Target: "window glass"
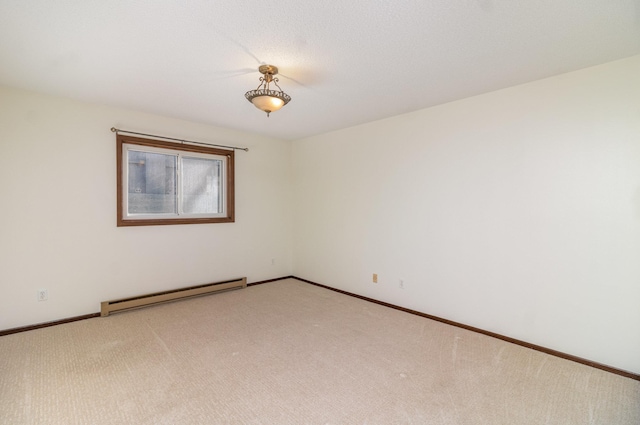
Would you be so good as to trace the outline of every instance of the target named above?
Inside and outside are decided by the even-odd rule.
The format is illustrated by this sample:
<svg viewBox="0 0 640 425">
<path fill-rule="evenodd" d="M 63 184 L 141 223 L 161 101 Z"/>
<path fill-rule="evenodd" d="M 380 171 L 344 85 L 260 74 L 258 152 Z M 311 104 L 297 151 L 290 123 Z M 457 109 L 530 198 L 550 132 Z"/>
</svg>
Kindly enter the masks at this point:
<svg viewBox="0 0 640 425">
<path fill-rule="evenodd" d="M 176 190 L 176 177 L 177 157 L 173 155 L 128 150 L 128 214 L 159 214 L 166 213 L 173 214 L 177 213 Z"/>
<path fill-rule="evenodd" d="M 222 168 L 222 160 L 184 157 L 181 162 L 182 166 L 182 204 L 183 212 L 187 214 L 217 214 L 222 212 L 221 182 L 222 178 L 221 172 Z"/>
</svg>

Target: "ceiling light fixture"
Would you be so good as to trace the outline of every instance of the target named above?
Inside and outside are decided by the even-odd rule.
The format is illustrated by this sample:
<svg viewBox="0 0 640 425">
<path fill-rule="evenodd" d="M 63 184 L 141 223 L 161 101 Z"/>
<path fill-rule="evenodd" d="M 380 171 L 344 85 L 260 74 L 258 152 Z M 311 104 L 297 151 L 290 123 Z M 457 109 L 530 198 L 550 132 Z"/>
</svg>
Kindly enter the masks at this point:
<svg viewBox="0 0 640 425">
<path fill-rule="evenodd" d="M 267 117 L 272 112 L 278 110 L 288 103 L 292 98 L 281 90 L 280 86 L 276 83 L 280 80 L 274 77 L 278 72 L 278 67 L 271 65 L 261 65 L 259 68 L 259 72 L 265 76 L 259 78 L 260 84 L 257 89 L 246 92 L 245 95 L 246 99 L 259 109 L 267 113 Z M 270 89 L 270 84 L 272 81 L 279 91 Z"/>
</svg>

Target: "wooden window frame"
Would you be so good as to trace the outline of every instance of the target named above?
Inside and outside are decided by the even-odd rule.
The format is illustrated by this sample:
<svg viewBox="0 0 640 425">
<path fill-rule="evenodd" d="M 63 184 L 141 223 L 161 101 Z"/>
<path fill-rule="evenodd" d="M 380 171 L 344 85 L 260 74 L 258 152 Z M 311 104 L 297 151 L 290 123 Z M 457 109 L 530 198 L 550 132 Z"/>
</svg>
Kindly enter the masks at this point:
<svg viewBox="0 0 640 425">
<path fill-rule="evenodd" d="M 188 224 L 223 223 L 235 222 L 234 163 L 234 151 L 230 150 L 187 144 L 170 142 L 129 136 L 121 134 L 116 134 L 117 158 L 117 227 L 130 226 L 169 225 Z M 156 148 L 166 149 L 186 153 L 196 153 L 226 156 L 225 197 L 225 215 L 221 217 L 182 217 L 178 216 L 173 218 L 140 218 L 132 219 L 126 217 L 123 210 L 124 206 L 124 196 L 128 195 L 125 187 L 127 183 L 124 179 L 123 161 L 125 144 Z"/>
</svg>

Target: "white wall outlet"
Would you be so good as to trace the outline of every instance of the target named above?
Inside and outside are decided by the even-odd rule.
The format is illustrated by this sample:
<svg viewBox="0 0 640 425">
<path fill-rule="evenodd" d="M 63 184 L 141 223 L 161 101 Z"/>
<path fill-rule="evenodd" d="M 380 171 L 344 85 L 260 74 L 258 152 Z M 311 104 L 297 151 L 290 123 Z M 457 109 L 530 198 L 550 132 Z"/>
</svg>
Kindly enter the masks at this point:
<svg viewBox="0 0 640 425">
<path fill-rule="evenodd" d="M 276 263 L 276 262 L 275 258 L 272 258 L 271 260 L 271 264 L 273 267 Z"/>
<path fill-rule="evenodd" d="M 38 289 L 37 294 L 37 300 L 40 301 L 44 301 L 48 300 L 48 290 L 46 289 Z"/>
<path fill-rule="evenodd" d="M 399 281 L 399 287 L 400 289 L 404 289 L 404 281 L 405 280 L 401 279 Z"/>
</svg>

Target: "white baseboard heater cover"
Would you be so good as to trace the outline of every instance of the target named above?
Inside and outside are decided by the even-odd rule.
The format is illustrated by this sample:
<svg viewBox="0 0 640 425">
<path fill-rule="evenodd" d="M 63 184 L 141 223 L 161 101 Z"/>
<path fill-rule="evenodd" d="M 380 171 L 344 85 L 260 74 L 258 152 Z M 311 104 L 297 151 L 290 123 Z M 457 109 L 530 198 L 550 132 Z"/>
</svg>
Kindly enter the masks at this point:
<svg viewBox="0 0 640 425">
<path fill-rule="evenodd" d="M 107 316 L 113 312 L 138 308 L 176 300 L 198 296 L 221 291 L 233 289 L 246 288 L 247 284 L 246 277 L 237 279 L 194 286 L 133 297 L 109 301 L 105 301 L 101 303 L 101 317 Z"/>
</svg>

